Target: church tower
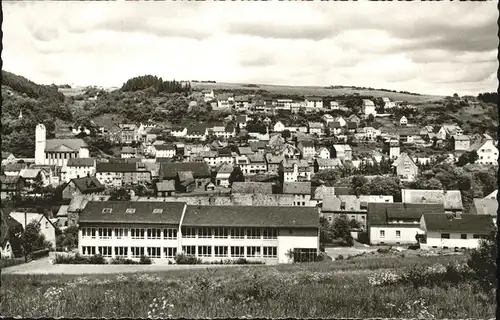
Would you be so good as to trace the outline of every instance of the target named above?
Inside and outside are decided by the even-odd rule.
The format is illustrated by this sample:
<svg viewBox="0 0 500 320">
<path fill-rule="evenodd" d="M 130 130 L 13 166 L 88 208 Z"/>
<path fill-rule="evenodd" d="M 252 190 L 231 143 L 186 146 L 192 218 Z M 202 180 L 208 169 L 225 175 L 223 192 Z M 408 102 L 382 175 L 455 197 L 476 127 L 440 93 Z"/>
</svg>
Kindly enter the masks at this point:
<svg viewBox="0 0 500 320">
<path fill-rule="evenodd" d="M 46 164 L 45 163 L 45 159 L 46 137 L 46 128 L 43 124 L 39 124 L 36 126 L 35 135 L 35 164 L 40 165 Z"/>
</svg>

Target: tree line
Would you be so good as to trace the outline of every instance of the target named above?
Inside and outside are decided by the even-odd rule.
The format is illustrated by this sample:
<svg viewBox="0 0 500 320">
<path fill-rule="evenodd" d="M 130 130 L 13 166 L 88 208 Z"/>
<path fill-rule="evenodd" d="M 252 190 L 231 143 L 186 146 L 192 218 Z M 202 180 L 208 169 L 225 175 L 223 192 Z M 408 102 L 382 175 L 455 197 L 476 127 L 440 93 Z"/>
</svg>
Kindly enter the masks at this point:
<svg viewBox="0 0 500 320">
<path fill-rule="evenodd" d="M 185 84 L 175 80 L 171 81 L 165 81 L 160 77 L 155 76 L 151 75 L 145 75 L 143 76 L 135 77 L 128 80 L 122 85 L 121 91 L 135 91 L 144 90 L 150 88 L 154 88 L 158 93 L 162 92 L 167 93 L 191 93 L 191 87 L 190 83 Z"/>
</svg>

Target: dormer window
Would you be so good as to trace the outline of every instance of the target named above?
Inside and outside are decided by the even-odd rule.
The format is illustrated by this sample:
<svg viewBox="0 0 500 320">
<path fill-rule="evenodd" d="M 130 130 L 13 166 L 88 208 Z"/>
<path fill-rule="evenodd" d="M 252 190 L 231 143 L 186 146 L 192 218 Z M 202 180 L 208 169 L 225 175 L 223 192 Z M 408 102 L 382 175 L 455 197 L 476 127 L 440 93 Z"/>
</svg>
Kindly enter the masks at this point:
<svg viewBox="0 0 500 320">
<path fill-rule="evenodd" d="M 342 201 L 340 207 L 341 210 L 345 210 L 346 208 L 346 202 Z"/>
<path fill-rule="evenodd" d="M 102 211 L 102 213 L 111 213 L 112 212 L 112 208 L 104 208 Z"/>
<path fill-rule="evenodd" d="M 127 210 L 126 208 L 126 213 L 131 214 L 135 213 L 136 209 L 134 208 L 128 208 Z"/>
<path fill-rule="evenodd" d="M 153 214 L 160 214 L 164 211 L 163 210 L 162 208 L 156 208 L 154 209 L 153 210 Z"/>
</svg>

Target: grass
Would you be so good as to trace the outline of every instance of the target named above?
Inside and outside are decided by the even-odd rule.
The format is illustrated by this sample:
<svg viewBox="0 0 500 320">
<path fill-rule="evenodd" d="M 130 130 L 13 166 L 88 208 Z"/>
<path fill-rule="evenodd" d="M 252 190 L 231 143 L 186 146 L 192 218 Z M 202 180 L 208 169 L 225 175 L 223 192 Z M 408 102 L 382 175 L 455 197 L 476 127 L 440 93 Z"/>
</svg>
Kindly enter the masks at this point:
<svg viewBox="0 0 500 320">
<path fill-rule="evenodd" d="M 482 318 L 492 318 L 495 310 L 494 298 L 477 292 L 472 280 L 445 287 L 417 288 L 407 284 L 397 284 L 375 287 L 369 283 L 369 276 L 373 276 L 374 270 L 389 268 L 397 272 L 408 270 L 417 265 L 431 265 L 437 262 L 444 264 L 454 261 L 465 261 L 465 256 L 389 258 L 387 257 L 331 262 L 205 270 L 182 270 L 142 274 L 79 276 L 60 275 L 39 276 L 3 275 L 0 293 L 0 313 L 5 316 L 38 317 L 116 317 L 142 318 L 147 316 L 166 318 L 262 317 L 271 318 L 291 317 L 295 318 L 390 317 Z"/>
</svg>

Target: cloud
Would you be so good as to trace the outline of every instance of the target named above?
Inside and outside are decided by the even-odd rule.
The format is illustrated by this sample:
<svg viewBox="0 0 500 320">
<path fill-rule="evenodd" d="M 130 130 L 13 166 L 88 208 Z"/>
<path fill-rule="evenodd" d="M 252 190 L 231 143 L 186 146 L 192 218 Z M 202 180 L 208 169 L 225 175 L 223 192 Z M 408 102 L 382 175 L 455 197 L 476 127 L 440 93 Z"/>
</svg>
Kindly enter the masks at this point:
<svg viewBox="0 0 500 320">
<path fill-rule="evenodd" d="M 497 12 L 495 2 L 453 3 L 393 2 L 389 3 L 353 2 L 330 3 L 322 2 L 233 2 L 229 3 L 193 2 L 57 2 L 4 3 L 4 68 L 41 83 L 68 83 L 118 86 L 131 77 L 150 73 L 169 79 L 190 79 L 297 85 L 354 85 L 448 95 L 454 92 L 492 91 L 497 88 L 497 78 L 491 75 L 497 70 Z"/>
</svg>

